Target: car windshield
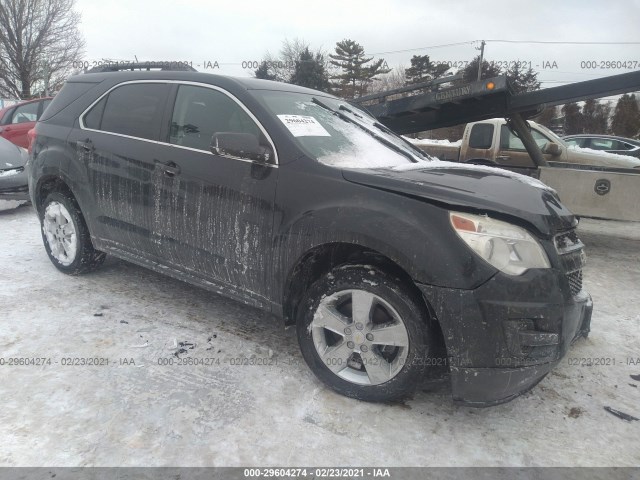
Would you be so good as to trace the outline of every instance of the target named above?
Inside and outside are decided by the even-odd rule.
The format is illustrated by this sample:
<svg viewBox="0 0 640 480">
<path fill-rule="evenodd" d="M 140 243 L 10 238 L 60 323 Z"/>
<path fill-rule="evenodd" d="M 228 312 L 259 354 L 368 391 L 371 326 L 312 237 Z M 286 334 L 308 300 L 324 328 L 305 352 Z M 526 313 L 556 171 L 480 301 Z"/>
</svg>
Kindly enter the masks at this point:
<svg viewBox="0 0 640 480">
<path fill-rule="evenodd" d="M 380 124 L 371 116 L 363 110 L 345 101 L 332 97 L 293 92 L 260 90 L 256 90 L 252 92 L 258 97 L 268 110 L 278 118 L 290 132 L 294 140 L 308 156 L 324 164 L 342 168 L 382 168 L 432 160 L 415 147 Z"/>
</svg>

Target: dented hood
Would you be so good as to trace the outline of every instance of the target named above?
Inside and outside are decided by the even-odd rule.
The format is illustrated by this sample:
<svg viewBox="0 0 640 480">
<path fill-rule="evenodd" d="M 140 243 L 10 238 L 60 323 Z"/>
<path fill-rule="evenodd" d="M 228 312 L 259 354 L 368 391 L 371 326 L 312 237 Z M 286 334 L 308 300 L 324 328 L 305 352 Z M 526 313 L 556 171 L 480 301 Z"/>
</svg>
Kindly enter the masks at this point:
<svg viewBox="0 0 640 480">
<path fill-rule="evenodd" d="M 481 166 L 465 165 L 447 162 L 430 162 L 424 165 L 412 164 L 400 167 L 377 169 L 343 169 L 343 176 L 347 181 L 431 201 L 454 208 L 469 208 L 486 213 L 495 212 L 519 218 L 534 226 L 542 235 L 551 235 L 556 232 L 569 229 L 577 225 L 577 219 L 560 201 L 555 191 L 538 180 L 497 168 Z"/>
</svg>

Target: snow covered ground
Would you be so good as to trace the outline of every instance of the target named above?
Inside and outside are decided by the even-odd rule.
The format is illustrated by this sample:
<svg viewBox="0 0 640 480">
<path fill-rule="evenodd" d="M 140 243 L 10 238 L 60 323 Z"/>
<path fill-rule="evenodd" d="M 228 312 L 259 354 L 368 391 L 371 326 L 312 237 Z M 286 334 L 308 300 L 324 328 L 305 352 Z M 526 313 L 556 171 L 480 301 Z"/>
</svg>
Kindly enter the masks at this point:
<svg viewBox="0 0 640 480">
<path fill-rule="evenodd" d="M 446 383 L 427 385 L 409 402 L 393 405 L 364 403 L 339 396 L 321 385 L 306 367 L 299 352 L 293 329 L 284 330 L 279 320 L 257 310 L 113 258 L 94 274 L 77 277 L 64 276 L 51 265 L 42 246 L 37 219 L 30 206 L 0 210 L 0 359 L 0 465 L 5 466 L 238 466 L 260 465 L 509 466 L 640 466 L 639 423 L 624 421 L 603 410 L 606 405 L 640 418 L 640 383 L 629 377 L 640 373 L 640 364 L 627 364 L 640 356 L 640 224 L 583 220 L 579 233 L 589 249 L 585 283 L 595 302 L 591 336 L 575 344 L 568 358 L 612 358 L 615 366 L 580 366 L 565 360 L 531 392 L 507 404 L 482 410 L 452 405 Z M 9 366 L 10 358 L 50 358 L 51 365 Z M 76 358 L 107 359 L 100 366 L 62 365 Z M 212 365 L 193 365 L 193 359 L 209 359 Z M 267 365 L 242 366 L 243 358 Z"/>
</svg>

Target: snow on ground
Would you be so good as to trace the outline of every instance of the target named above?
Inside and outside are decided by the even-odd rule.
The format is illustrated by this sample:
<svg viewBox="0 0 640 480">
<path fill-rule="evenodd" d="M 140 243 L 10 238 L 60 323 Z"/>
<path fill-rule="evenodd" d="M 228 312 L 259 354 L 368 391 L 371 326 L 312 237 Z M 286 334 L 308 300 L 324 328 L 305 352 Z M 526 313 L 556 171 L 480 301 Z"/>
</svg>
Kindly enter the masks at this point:
<svg viewBox="0 0 640 480">
<path fill-rule="evenodd" d="M 0 465 L 5 466 L 231 466 L 272 465 L 497 466 L 574 466 L 639 465 L 638 432 L 640 422 L 624 421 L 603 410 L 606 405 L 640 418 L 640 384 L 629 377 L 640 372 L 640 364 L 628 365 L 626 360 L 639 358 L 640 224 L 584 220 L 579 229 L 589 254 L 585 283 L 595 302 L 591 337 L 575 344 L 568 358 L 613 358 L 616 366 L 579 366 L 565 360 L 531 392 L 505 405 L 480 410 L 452 405 L 447 384 L 424 385 L 414 399 L 398 405 L 370 404 L 341 397 L 324 387 L 310 372 L 299 354 L 294 329 L 284 330 L 279 319 L 208 292 L 112 258 L 94 274 L 74 277 L 63 275 L 51 265 L 42 246 L 37 218 L 29 206 L 0 210 L 0 356 L 5 362 L 0 368 Z M 9 358 L 51 358 L 51 366 L 8 366 Z M 108 358 L 109 366 L 62 365 L 68 358 Z M 221 364 L 189 365 L 194 359 L 218 359 Z M 247 358 L 266 365 L 239 365 Z"/>
<path fill-rule="evenodd" d="M 451 146 L 460 147 L 462 144 L 462 139 L 452 142 L 445 139 L 441 140 L 435 139 L 417 139 L 403 136 L 404 139 L 417 146 L 423 145 L 430 146 Z"/>
</svg>

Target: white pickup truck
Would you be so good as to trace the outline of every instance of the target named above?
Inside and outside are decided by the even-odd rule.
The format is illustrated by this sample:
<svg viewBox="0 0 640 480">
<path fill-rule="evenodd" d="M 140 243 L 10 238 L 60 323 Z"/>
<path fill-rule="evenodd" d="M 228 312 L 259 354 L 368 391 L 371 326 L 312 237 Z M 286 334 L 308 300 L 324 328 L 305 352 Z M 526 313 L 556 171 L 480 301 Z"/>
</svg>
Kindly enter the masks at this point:
<svg viewBox="0 0 640 480">
<path fill-rule="evenodd" d="M 495 166 L 535 176 L 557 191 L 562 201 L 577 215 L 618 220 L 640 221 L 640 159 L 570 146 L 550 130 L 532 121 L 528 121 L 533 138 L 540 148 L 548 166 L 536 167 L 520 139 L 512 131 L 503 117 L 467 124 L 463 138 L 456 142 L 407 139 L 422 150 L 441 160 Z"/>
<path fill-rule="evenodd" d="M 501 118 L 491 119 L 467 124 L 462 140 L 454 143 L 409 139 L 413 144 L 429 154 L 442 160 L 507 167 L 515 170 L 536 168 L 522 142 L 509 128 L 505 119 Z M 546 161 L 617 168 L 640 168 L 640 159 L 570 146 L 548 128 L 529 120 L 532 136 L 541 149 Z"/>
</svg>

